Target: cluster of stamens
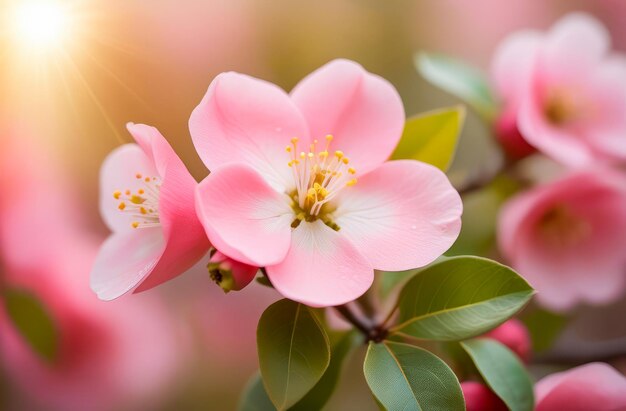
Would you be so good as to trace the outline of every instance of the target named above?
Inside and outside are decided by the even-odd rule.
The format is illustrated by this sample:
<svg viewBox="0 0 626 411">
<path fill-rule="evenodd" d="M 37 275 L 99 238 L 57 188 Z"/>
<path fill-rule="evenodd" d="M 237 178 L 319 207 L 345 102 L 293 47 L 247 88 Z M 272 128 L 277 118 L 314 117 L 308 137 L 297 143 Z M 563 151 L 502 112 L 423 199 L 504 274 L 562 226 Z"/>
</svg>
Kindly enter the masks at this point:
<svg viewBox="0 0 626 411">
<path fill-rule="evenodd" d="M 356 184 L 357 180 L 355 176 L 356 170 L 349 165 L 350 161 L 343 152 L 338 150 L 332 153 L 328 150 L 333 139 L 333 135 L 327 135 L 325 149 L 318 152 L 316 147 L 319 141 L 315 140 L 310 144 L 308 152 L 302 151 L 298 152 L 298 138 L 293 138 L 290 145 L 285 148 L 290 157 L 288 166 L 292 169 L 296 185 L 296 190 L 292 195 L 294 208 L 297 212 L 297 220 L 313 220 L 317 218 L 325 205 L 331 201 L 344 188 Z"/>
<path fill-rule="evenodd" d="M 158 205 L 159 206 L 160 178 L 144 176 L 140 173 L 136 173 L 135 178 L 143 182 L 142 187 L 134 192 L 128 189 L 122 191 L 118 190 L 113 193 L 113 197 L 120 201 L 117 208 L 122 212 L 128 214 L 136 219 L 130 223 L 133 228 L 143 228 L 152 227 L 160 225 Z"/>
<path fill-rule="evenodd" d="M 572 213 L 566 206 L 558 205 L 547 212 L 540 220 L 540 228 L 545 239 L 555 245 L 562 246 L 573 246 L 586 239 L 592 230 L 588 222 Z"/>
</svg>

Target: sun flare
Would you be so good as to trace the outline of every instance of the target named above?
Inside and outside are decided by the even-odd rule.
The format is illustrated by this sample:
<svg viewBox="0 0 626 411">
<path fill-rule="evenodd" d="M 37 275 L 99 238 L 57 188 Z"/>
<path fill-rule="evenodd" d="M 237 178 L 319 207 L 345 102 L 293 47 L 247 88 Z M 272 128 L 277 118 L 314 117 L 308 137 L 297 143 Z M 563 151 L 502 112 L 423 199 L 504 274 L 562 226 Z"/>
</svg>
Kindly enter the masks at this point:
<svg viewBox="0 0 626 411">
<path fill-rule="evenodd" d="M 71 24 L 70 17 L 67 10 L 61 3 L 54 1 L 49 1 L 38 0 L 21 2 L 15 5 L 12 16 L 13 33 L 17 42 L 22 46 L 39 51 L 46 51 L 61 46 L 69 30 Z"/>
</svg>

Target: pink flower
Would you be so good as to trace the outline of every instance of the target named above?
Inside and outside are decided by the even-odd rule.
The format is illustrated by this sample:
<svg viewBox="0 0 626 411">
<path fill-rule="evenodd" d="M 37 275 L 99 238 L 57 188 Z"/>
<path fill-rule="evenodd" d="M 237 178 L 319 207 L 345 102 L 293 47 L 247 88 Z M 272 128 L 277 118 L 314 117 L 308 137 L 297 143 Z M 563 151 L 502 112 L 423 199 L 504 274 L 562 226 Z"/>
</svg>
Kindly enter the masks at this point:
<svg viewBox="0 0 626 411">
<path fill-rule="evenodd" d="M 466 407 L 466 411 L 505 411 L 509 409 L 496 394 L 484 384 L 473 381 L 465 381 L 461 383 L 461 388 L 465 399 Z"/>
<path fill-rule="evenodd" d="M 96 256 L 98 239 L 85 231 L 81 223 L 81 198 L 73 195 L 65 175 L 59 173 L 47 149 L 40 144 L 29 144 L 28 133 L 21 131 L 1 143 L 0 158 L 0 190 L 11 195 L 0 198 L 0 276 L 4 287 L 19 289 L 34 295 L 41 301 L 56 327 L 58 334 L 58 354 L 52 362 L 45 361 L 32 350 L 15 328 L 4 310 L 4 304 L 0 300 L 0 373 L 10 388 L 0 402 L 11 410 L 37 409 L 54 410 L 88 410 L 135 409 L 139 406 L 157 408 L 177 375 L 180 362 L 184 357 L 185 347 L 181 346 L 173 319 L 155 295 L 143 295 L 133 299 L 104 304 L 90 293 L 87 274 Z"/>
<path fill-rule="evenodd" d="M 528 30 L 515 33 L 503 41 L 496 52 L 492 64 L 492 77 L 495 89 L 505 104 L 504 114 L 514 113 L 518 129 L 527 142 L 545 154 L 564 164 L 577 166 L 587 164 L 597 160 L 604 161 L 626 160 L 626 60 L 622 55 L 610 54 L 610 38 L 605 28 L 591 16 L 575 13 L 562 18 L 546 33 Z"/>
<path fill-rule="evenodd" d="M 610 170 L 601 169 L 574 172 L 556 181 L 539 186 L 518 195 L 505 204 L 499 216 L 498 233 L 499 248 L 512 265 L 538 290 L 537 301 L 552 310 L 565 310 L 582 301 L 599 304 L 614 300 L 623 292 L 626 276 L 626 257 L 624 239 L 626 228 L 626 177 Z"/>
<path fill-rule="evenodd" d="M 144 291 L 182 274 L 200 259 L 208 250 L 210 246 L 195 212 L 193 197 L 196 182 L 161 134 L 153 127 L 130 123 L 127 128 L 139 144 L 128 144 L 118 148 L 106 158 L 101 170 L 100 210 L 104 220 L 113 233 L 102 246 L 91 273 L 91 289 L 103 300 L 115 299 L 137 286 L 135 292 Z"/>
<path fill-rule="evenodd" d="M 288 95 L 275 85 L 236 73 L 224 73 L 215 78 L 190 120 L 191 134 L 198 153 L 212 173 L 199 185 L 196 195 L 196 208 L 211 242 L 225 255 L 247 264 L 266 268 L 272 284 L 285 297 L 315 306 L 338 305 L 357 298 L 369 288 L 373 280 L 373 269 L 396 271 L 426 265 L 448 249 L 459 233 L 462 205 L 459 196 L 443 173 L 434 167 L 415 161 L 385 162 L 396 146 L 403 130 L 404 118 L 402 103 L 395 89 L 385 80 L 369 73 L 356 63 L 337 59 L 309 75 Z"/>
<path fill-rule="evenodd" d="M 602 363 L 590 363 L 567 371 L 549 375 L 538 382 L 535 387 L 536 405 L 536 411 L 560 411 L 564 410 L 571 411 L 621 411 L 626 410 L 626 378 L 609 365 Z"/>
<path fill-rule="evenodd" d="M 221 287 L 225 292 L 241 290 L 253 280 L 258 270 L 258 267 L 245 264 L 230 258 L 218 251 L 216 251 L 211 258 L 208 265 L 209 274 L 215 283 Z"/>
<path fill-rule="evenodd" d="M 504 345 L 517 354 L 520 359 L 525 362 L 529 361 L 531 353 L 531 340 L 527 329 L 523 323 L 516 319 L 510 319 L 498 327 L 485 334 L 485 336 L 496 340 Z"/>
</svg>

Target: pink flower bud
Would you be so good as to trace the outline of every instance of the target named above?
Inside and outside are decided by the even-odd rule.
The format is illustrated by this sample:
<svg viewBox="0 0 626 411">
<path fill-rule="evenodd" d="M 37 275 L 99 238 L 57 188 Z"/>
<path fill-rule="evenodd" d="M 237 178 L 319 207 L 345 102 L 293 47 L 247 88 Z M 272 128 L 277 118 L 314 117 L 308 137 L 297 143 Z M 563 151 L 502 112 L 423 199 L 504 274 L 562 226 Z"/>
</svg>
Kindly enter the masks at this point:
<svg viewBox="0 0 626 411">
<path fill-rule="evenodd" d="M 495 394 L 484 384 L 474 381 L 466 381 L 461 384 L 462 391 L 465 398 L 466 406 L 466 411 L 505 411 L 508 409 L 499 397 Z"/>
<path fill-rule="evenodd" d="M 242 289 L 252 281 L 258 271 L 258 267 L 251 266 L 232 259 L 226 256 L 217 250 L 211 258 L 207 267 L 212 280 L 223 289 L 226 293 L 230 291 L 237 291 Z"/>
<path fill-rule="evenodd" d="M 515 160 L 521 159 L 533 153 L 537 150 L 527 142 L 519 131 L 517 124 L 517 119 L 515 111 L 511 110 L 505 110 L 496 121 L 494 128 L 496 137 L 508 157 Z"/>
<path fill-rule="evenodd" d="M 525 362 L 529 361 L 531 353 L 531 340 L 528 331 L 522 322 L 516 319 L 511 319 L 486 334 L 485 336 L 495 339 L 516 353 L 521 360 Z"/>
</svg>

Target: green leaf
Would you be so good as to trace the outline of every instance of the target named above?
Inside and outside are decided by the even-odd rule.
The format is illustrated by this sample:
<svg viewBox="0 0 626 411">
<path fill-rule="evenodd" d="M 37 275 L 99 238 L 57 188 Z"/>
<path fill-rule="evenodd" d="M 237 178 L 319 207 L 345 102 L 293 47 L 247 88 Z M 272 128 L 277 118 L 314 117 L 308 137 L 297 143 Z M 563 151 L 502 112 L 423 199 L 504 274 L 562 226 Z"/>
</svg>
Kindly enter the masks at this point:
<svg viewBox="0 0 626 411">
<path fill-rule="evenodd" d="M 266 309 L 260 319 L 257 331 L 257 343 L 261 375 L 268 395 L 278 410 L 284 410 L 293 405 L 307 394 L 317 383 L 323 375 L 329 364 L 330 358 L 330 347 L 328 337 L 317 318 L 307 306 L 285 299 L 273 304 Z"/>
<path fill-rule="evenodd" d="M 58 331 L 52 319 L 46 309 L 36 297 L 28 291 L 19 289 L 7 289 L 4 293 L 4 301 L 6 310 L 11 321 L 21 335 L 27 342 L 34 351 L 44 359 L 51 362 L 55 359 L 58 351 Z"/>
<path fill-rule="evenodd" d="M 424 113 L 410 118 L 406 121 L 402 137 L 392 157 L 394 159 L 413 159 L 428 163 L 437 167 L 445 172 L 449 167 L 454 157 L 460 132 L 465 118 L 465 109 L 461 106 L 457 106 Z"/>
<path fill-rule="evenodd" d="M 487 384 L 505 403 L 511 411 L 532 411 L 534 407 L 534 398 L 532 381 L 517 356 L 505 346 L 494 340 L 486 338 L 479 338 L 460 343 L 462 347 L 469 355 Z"/>
<path fill-rule="evenodd" d="M 470 256 L 459 256 L 440 260 L 422 270 L 407 283 L 401 292 L 398 303 L 400 312 L 399 323 L 389 331 L 393 334 L 406 335 L 420 339 L 444 341 L 462 340 L 481 334 L 497 326 L 512 316 L 526 304 L 535 292 L 528 283 L 511 269 L 492 260 Z"/>
<path fill-rule="evenodd" d="M 418 53 L 415 57 L 414 61 L 417 69 L 424 78 L 432 84 L 457 97 L 468 104 L 483 117 L 488 120 L 493 119 L 497 110 L 497 104 L 491 92 L 491 89 L 485 76 L 481 71 L 458 60 L 443 55 L 437 54 Z"/>
<path fill-rule="evenodd" d="M 347 355 L 350 351 L 363 338 L 356 332 L 352 331 L 345 334 L 332 348 L 330 364 L 323 376 L 313 389 L 306 394 L 299 402 L 289 409 L 291 411 L 321 410 L 330 398 L 338 382 L 342 366 Z"/>
<path fill-rule="evenodd" d="M 237 409 L 240 411 L 276 411 L 276 409 L 269 398 L 263 385 L 260 374 L 256 373 L 249 381 L 247 384 Z"/>
<path fill-rule="evenodd" d="M 433 354 L 421 348 L 407 344 L 387 341 L 378 344 L 370 342 L 364 364 L 364 371 L 367 382 L 378 402 L 387 410 L 446 411 L 465 410 L 464 400 L 458 379 L 446 363 Z"/>
</svg>

